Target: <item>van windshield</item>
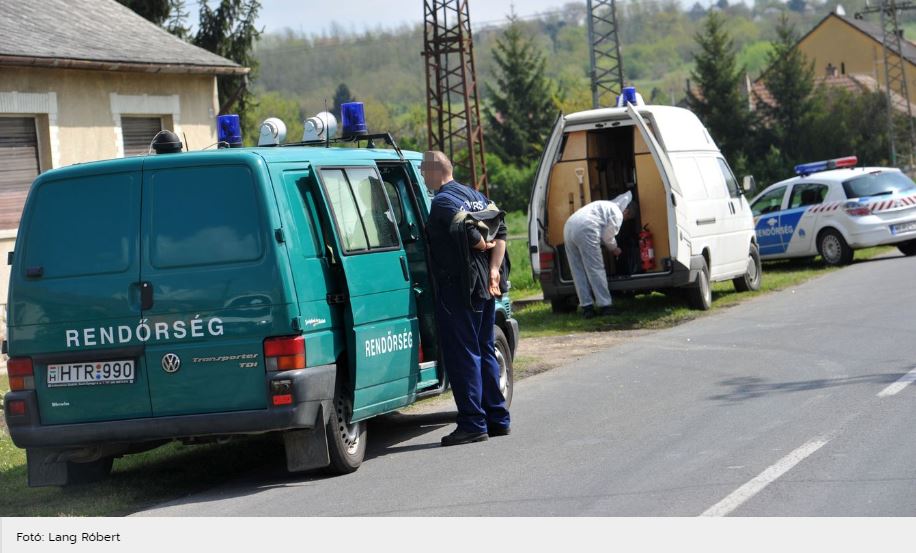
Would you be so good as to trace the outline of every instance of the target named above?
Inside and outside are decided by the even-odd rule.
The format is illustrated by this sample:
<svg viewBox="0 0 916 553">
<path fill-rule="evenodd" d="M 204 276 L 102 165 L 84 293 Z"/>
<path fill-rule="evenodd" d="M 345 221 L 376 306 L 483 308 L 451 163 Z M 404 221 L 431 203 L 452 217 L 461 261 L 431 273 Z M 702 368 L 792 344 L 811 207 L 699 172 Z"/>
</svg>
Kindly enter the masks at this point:
<svg viewBox="0 0 916 553">
<path fill-rule="evenodd" d="M 889 195 L 898 192 L 905 192 L 916 191 L 916 184 L 907 176 L 897 171 L 875 171 L 868 174 L 853 178 L 844 182 L 843 187 L 848 199 L 871 196 Z"/>
</svg>

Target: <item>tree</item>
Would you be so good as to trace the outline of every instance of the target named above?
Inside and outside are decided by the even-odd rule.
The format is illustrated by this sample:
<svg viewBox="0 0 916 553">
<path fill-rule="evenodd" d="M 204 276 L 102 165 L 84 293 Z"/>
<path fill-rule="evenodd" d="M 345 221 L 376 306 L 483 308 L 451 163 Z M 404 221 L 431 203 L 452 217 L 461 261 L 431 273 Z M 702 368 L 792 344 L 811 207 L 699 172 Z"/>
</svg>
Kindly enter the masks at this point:
<svg viewBox="0 0 916 553">
<path fill-rule="evenodd" d="M 742 156 L 746 148 L 746 138 L 750 122 L 749 111 L 740 93 L 740 87 L 744 73 L 743 68 L 737 67 L 737 53 L 732 39 L 724 28 L 725 20 L 719 13 L 711 11 L 705 20 L 702 31 L 694 35 L 700 50 L 695 56 L 695 66 L 690 76 L 698 84 L 699 92 L 687 90 L 687 105 L 704 123 L 723 152 L 730 157 Z"/>
<path fill-rule="evenodd" d="M 200 2 L 199 27 L 192 41 L 195 45 L 231 60 L 255 72 L 258 64 L 253 52 L 254 43 L 262 33 L 255 25 L 260 6 L 259 0 L 221 0 L 217 8 L 212 10 L 205 0 Z M 251 100 L 251 93 L 248 88 L 249 76 L 222 75 L 217 77 L 220 111 L 225 114 L 231 110 L 243 118 Z"/>
<path fill-rule="evenodd" d="M 551 84 L 545 76 L 545 58 L 523 34 L 522 25 L 516 17 L 510 15 L 510 22 L 503 35 L 497 40 L 493 54 L 496 65 L 495 86 L 487 81 L 485 88 L 488 98 L 484 111 L 487 127 L 487 149 L 496 154 L 506 163 L 524 165 L 537 158 L 556 115 L 556 108 Z"/>
<path fill-rule="evenodd" d="M 772 43 L 772 48 L 767 57 L 768 68 L 762 78 L 772 98 L 772 102 L 764 102 L 757 98 L 757 104 L 766 124 L 768 141 L 776 145 L 783 155 L 784 164 L 788 166 L 805 161 L 809 154 L 810 146 L 821 139 L 812 134 L 812 122 L 823 109 L 823 100 L 816 92 L 814 81 L 814 66 L 796 46 L 799 38 L 794 27 L 783 12 L 776 27 L 777 38 Z"/>
<path fill-rule="evenodd" d="M 168 31 L 183 39 L 188 37 L 190 30 L 184 23 L 188 14 L 185 10 L 184 0 L 118 0 L 118 2 L 155 24 L 164 28 Z"/>
<path fill-rule="evenodd" d="M 340 83 L 334 94 L 333 101 L 333 110 L 332 112 L 339 121 L 341 120 L 341 106 L 345 103 L 356 101 L 352 95 L 350 90 L 345 83 Z"/>
</svg>

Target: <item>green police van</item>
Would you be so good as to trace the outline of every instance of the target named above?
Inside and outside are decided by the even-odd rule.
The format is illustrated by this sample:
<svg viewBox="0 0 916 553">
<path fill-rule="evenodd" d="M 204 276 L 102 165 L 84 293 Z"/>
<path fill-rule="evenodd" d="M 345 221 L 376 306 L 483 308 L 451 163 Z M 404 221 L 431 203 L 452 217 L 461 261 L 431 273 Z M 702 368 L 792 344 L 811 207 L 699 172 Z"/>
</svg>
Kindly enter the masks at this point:
<svg viewBox="0 0 916 553">
<path fill-rule="evenodd" d="M 373 147 L 280 146 L 173 153 L 96 162 L 53 170 L 39 176 L 30 189 L 13 255 L 8 306 L 8 372 L 12 390 L 5 395 L 4 412 L 13 442 L 27 451 L 29 486 L 61 485 L 98 479 L 110 473 L 113 458 L 177 440 L 191 443 L 272 432 L 283 439 L 290 472 L 325 467 L 338 474 L 357 470 L 366 452 L 366 420 L 444 391 L 448 385 L 436 338 L 435 289 L 430 276 L 425 226 L 431 200 L 419 174 L 420 153 Z M 497 305 L 497 356 L 501 364 L 504 393 L 511 399 L 512 360 L 519 334 L 506 296 Z"/>
</svg>

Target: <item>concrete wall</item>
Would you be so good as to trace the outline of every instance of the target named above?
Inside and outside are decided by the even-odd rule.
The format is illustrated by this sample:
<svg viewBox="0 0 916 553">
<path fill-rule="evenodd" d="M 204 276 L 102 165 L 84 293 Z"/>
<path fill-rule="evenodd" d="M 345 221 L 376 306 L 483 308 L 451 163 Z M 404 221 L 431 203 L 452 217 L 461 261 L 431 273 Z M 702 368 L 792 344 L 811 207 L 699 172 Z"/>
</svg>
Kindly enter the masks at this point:
<svg viewBox="0 0 916 553">
<path fill-rule="evenodd" d="M 32 115 L 37 117 L 40 166 L 42 171 L 76 163 L 123 157 L 123 141 L 120 124 L 121 115 L 155 115 L 163 117 L 163 126 L 176 132 L 191 150 L 202 149 L 216 142 L 217 87 L 214 75 L 160 74 L 40 68 L 0 67 L 0 114 Z M 12 229 L 0 230 L 0 334 L 6 335 L 6 305 L 9 277 L 7 254 L 14 247 L 16 231 Z"/>
<path fill-rule="evenodd" d="M 814 61 L 816 76 L 824 76 L 828 62 L 837 68 L 838 73 L 845 66 L 845 74 L 864 74 L 874 77 L 881 85 L 883 89 L 885 81 L 883 48 L 881 44 L 837 16 L 831 16 L 799 43 L 799 48 L 809 60 Z M 905 70 L 910 101 L 916 103 L 916 65 L 906 62 Z M 897 56 L 891 56 L 895 60 Z"/>
</svg>

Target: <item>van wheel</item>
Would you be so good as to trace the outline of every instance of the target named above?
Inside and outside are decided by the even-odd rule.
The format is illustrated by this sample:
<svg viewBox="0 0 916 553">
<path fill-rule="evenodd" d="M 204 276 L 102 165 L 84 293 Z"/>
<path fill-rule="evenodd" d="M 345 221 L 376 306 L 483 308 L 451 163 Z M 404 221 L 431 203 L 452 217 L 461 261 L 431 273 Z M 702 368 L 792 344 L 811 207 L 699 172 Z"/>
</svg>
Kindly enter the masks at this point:
<svg viewBox="0 0 916 553">
<path fill-rule="evenodd" d="M 907 256 L 911 256 L 916 255 L 916 240 L 909 240 L 911 241 L 904 242 L 897 245 L 898 250 L 902 253 Z"/>
<path fill-rule="evenodd" d="M 848 245 L 843 237 L 838 231 L 829 228 L 822 231 L 818 237 L 817 247 L 820 254 L 826 264 L 830 266 L 834 266 L 847 265 L 853 261 L 854 252 Z"/>
<path fill-rule="evenodd" d="M 365 457 L 366 447 L 366 421 L 348 422 L 352 416 L 352 402 L 343 389 L 339 387 L 326 428 L 330 462 L 328 469 L 332 474 L 348 474 L 357 470 Z"/>
<path fill-rule="evenodd" d="M 704 260 L 698 275 L 695 285 L 687 289 L 687 297 L 689 306 L 694 309 L 701 310 L 706 310 L 710 309 L 712 300 L 708 266 Z"/>
<path fill-rule="evenodd" d="M 750 248 L 747 271 L 743 276 L 733 279 L 734 288 L 739 292 L 756 291 L 760 289 L 762 273 L 761 261 L 757 245 L 751 244 Z"/>
<path fill-rule="evenodd" d="M 576 311 L 577 307 L 577 297 L 575 302 L 572 297 L 562 297 L 558 298 L 553 298 L 550 300 L 551 304 L 551 309 L 553 313 L 572 313 Z"/>
<path fill-rule="evenodd" d="M 114 456 L 107 456 L 90 462 L 80 463 L 71 461 L 67 462 L 67 481 L 68 485 L 73 485 L 86 484 L 101 481 L 109 476 L 113 465 Z"/>
<path fill-rule="evenodd" d="M 499 380 L 500 390 L 505 399 L 507 408 L 511 406 L 514 385 L 513 368 L 513 360 L 509 343 L 502 329 L 497 326 L 494 330 L 495 336 L 495 355 L 500 368 Z"/>
</svg>

